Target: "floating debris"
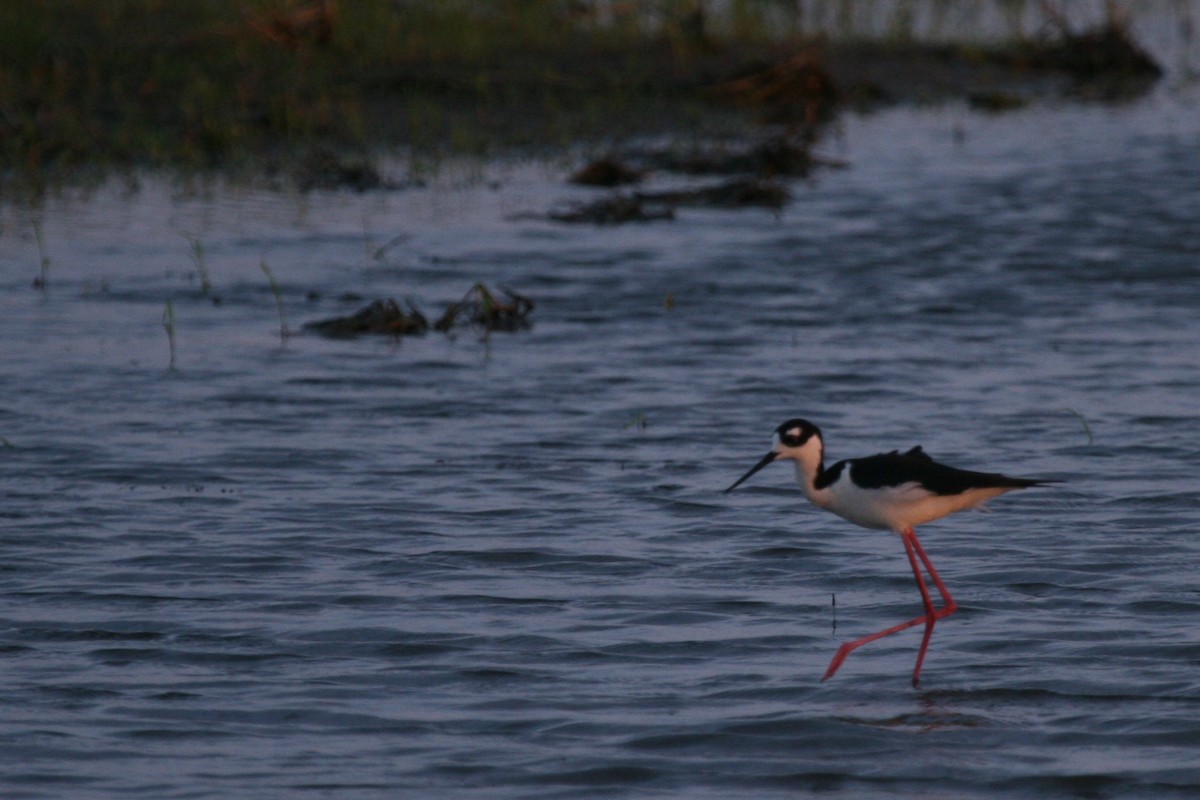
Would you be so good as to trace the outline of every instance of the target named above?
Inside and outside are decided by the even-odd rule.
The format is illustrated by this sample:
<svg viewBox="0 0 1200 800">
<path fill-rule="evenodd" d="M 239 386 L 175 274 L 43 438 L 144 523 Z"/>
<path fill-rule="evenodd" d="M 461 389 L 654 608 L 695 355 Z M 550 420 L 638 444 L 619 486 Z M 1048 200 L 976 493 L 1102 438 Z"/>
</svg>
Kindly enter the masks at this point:
<svg viewBox="0 0 1200 800">
<path fill-rule="evenodd" d="M 330 338 L 352 338 L 362 334 L 385 334 L 395 336 L 424 334 L 429 326 L 425 317 L 409 302 L 407 312 L 393 299 L 376 300 L 352 315 L 307 323 L 303 326 L 305 330 L 310 330 Z"/>
<path fill-rule="evenodd" d="M 589 203 L 576 205 L 561 211 L 553 211 L 548 214 L 549 219 L 560 222 L 602 225 L 613 225 L 631 222 L 644 222 L 674 219 L 676 207 L 744 208 L 758 207 L 776 210 L 786 205 L 791 199 L 790 191 L 778 181 L 751 178 L 731 180 L 702 186 L 660 191 L 642 191 L 631 194 L 617 194 Z"/>
<path fill-rule="evenodd" d="M 676 206 L 696 206 L 726 208 L 759 207 L 774 209 L 782 208 L 790 199 L 790 194 L 786 187 L 776 181 L 755 179 L 736 179 L 713 185 L 670 191 L 639 193 L 635 196 L 647 202 Z"/>
<path fill-rule="evenodd" d="M 549 219 L 560 222 L 573 223 L 588 223 L 598 225 L 612 225 L 633 222 L 644 222 L 674 219 L 674 210 L 669 207 L 651 205 L 645 198 L 637 195 L 617 194 L 590 203 L 574 205 L 563 211 L 551 211 L 548 215 Z"/>
<path fill-rule="evenodd" d="M 676 207 L 693 206 L 728 208 L 761 207 L 779 210 L 790 201 L 791 195 L 786 186 L 774 179 L 782 177 L 807 177 L 815 167 L 844 167 L 846 163 L 822 159 L 812 155 L 809 141 L 785 132 L 758 142 L 744 146 L 713 145 L 685 150 L 670 148 L 633 151 L 626 155 L 627 162 L 608 157 L 598 160 L 571 178 L 576 183 L 585 173 L 599 185 L 607 185 L 600 179 L 613 177 L 605 174 L 618 167 L 626 173 L 640 176 L 653 169 L 691 175 L 721 175 L 740 176 L 721 183 L 658 191 L 641 191 L 614 194 L 592 202 L 576 204 L 547 214 L 549 219 L 560 222 L 609 225 L 674 219 Z"/>
<path fill-rule="evenodd" d="M 605 157 L 593 161 L 576 172 L 569 178 L 570 182 L 580 185 L 610 187 L 640 182 L 644 176 L 644 172 L 632 168 L 612 157 Z"/>
<path fill-rule="evenodd" d="M 435 330 L 446 332 L 457 326 L 469 326 L 488 331 L 514 331 L 529 328 L 529 315 L 534 307 L 533 301 L 505 287 L 500 287 L 508 300 L 501 300 L 482 283 L 477 283 L 467 293 L 461 301 L 451 304 L 434 325 Z"/>
<path fill-rule="evenodd" d="M 341 155 L 327 149 L 320 149 L 306 156 L 295 170 L 294 178 L 300 191 L 329 190 L 346 188 L 359 192 L 385 188 L 400 188 L 399 186 L 386 182 L 376 167 L 367 158 Z"/>
<path fill-rule="evenodd" d="M 846 163 L 821 158 L 813 155 L 809 144 L 787 135 L 779 135 L 751 145 L 733 148 L 723 145 L 692 148 L 687 150 L 667 149 L 649 151 L 639 154 L 648 167 L 691 175 L 717 174 L 722 175 L 754 175 L 766 178 L 775 177 L 808 177 L 816 167 L 844 167 Z"/>
<path fill-rule="evenodd" d="M 967 104 L 974 109 L 992 112 L 1010 111 L 1026 107 L 1029 103 L 1028 99 L 1015 93 L 1000 91 L 981 91 L 967 94 Z"/>
</svg>

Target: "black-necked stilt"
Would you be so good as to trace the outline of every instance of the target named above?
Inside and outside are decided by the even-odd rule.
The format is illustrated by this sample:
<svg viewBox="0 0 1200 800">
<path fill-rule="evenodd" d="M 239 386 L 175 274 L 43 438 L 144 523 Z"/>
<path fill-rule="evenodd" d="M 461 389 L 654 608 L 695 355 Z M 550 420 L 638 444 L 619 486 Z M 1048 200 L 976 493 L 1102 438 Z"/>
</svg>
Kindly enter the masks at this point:
<svg viewBox="0 0 1200 800">
<path fill-rule="evenodd" d="M 917 686 L 926 652 L 936 621 L 952 614 L 958 608 L 916 537 L 915 527 L 956 512 L 979 507 L 989 499 L 1013 490 L 1060 482 L 1052 480 L 1013 478 L 999 474 L 968 471 L 936 463 L 918 446 L 902 454 L 897 451 L 838 462 L 825 469 L 823 440 L 819 428 L 804 419 L 791 419 L 776 428 L 773 448 L 752 468 L 725 491 L 729 492 L 772 462 L 787 459 L 795 461 L 798 482 L 809 501 L 863 527 L 890 530 L 900 535 L 920 590 L 925 614 L 862 638 L 841 645 L 821 680 L 831 678 L 854 648 L 922 623 L 926 628 L 913 673 L 913 686 Z M 942 608 L 935 608 L 917 560 L 924 566 L 943 599 Z"/>
</svg>

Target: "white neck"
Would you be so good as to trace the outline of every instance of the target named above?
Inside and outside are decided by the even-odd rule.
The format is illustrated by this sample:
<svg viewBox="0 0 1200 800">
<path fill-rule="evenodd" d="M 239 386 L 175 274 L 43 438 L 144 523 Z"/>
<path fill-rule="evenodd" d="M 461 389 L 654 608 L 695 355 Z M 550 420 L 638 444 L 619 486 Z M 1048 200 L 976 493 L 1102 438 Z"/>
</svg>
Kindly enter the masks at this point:
<svg viewBox="0 0 1200 800">
<path fill-rule="evenodd" d="M 814 483 L 823 468 L 823 445 L 819 438 L 814 436 L 798 448 L 789 448 L 784 456 L 795 460 L 797 480 L 807 499 L 815 505 L 823 508 L 827 506 L 832 499 L 832 494 L 828 488 L 817 489 Z"/>
</svg>

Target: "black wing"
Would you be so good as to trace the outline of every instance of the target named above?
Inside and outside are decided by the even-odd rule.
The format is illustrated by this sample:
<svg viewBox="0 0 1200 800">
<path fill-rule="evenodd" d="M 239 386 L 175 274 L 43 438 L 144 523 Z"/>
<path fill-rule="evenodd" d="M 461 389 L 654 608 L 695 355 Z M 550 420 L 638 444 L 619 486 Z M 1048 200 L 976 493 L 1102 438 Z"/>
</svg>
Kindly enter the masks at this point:
<svg viewBox="0 0 1200 800">
<path fill-rule="evenodd" d="M 931 492 L 940 495 L 953 495 L 977 488 L 1026 488 L 1046 482 L 1040 480 L 1015 478 L 996 473 L 987 473 L 964 470 L 937 463 L 918 446 L 902 455 L 896 451 L 848 461 L 851 480 L 858 486 L 869 489 L 892 487 L 914 482 Z M 840 464 L 835 466 L 840 474 Z"/>
</svg>

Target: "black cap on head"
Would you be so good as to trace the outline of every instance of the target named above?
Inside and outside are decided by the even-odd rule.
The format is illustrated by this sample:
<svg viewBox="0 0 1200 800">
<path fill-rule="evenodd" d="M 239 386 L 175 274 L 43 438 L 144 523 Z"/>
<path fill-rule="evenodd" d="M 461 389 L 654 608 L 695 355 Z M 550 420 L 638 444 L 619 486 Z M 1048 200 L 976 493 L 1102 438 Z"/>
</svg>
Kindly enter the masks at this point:
<svg viewBox="0 0 1200 800">
<path fill-rule="evenodd" d="M 776 430 L 780 442 L 786 447 L 797 447 L 802 445 L 813 436 L 821 437 L 820 429 L 809 421 L 799 418 L 794 418 L 780 425 Z"/>
</svg>

